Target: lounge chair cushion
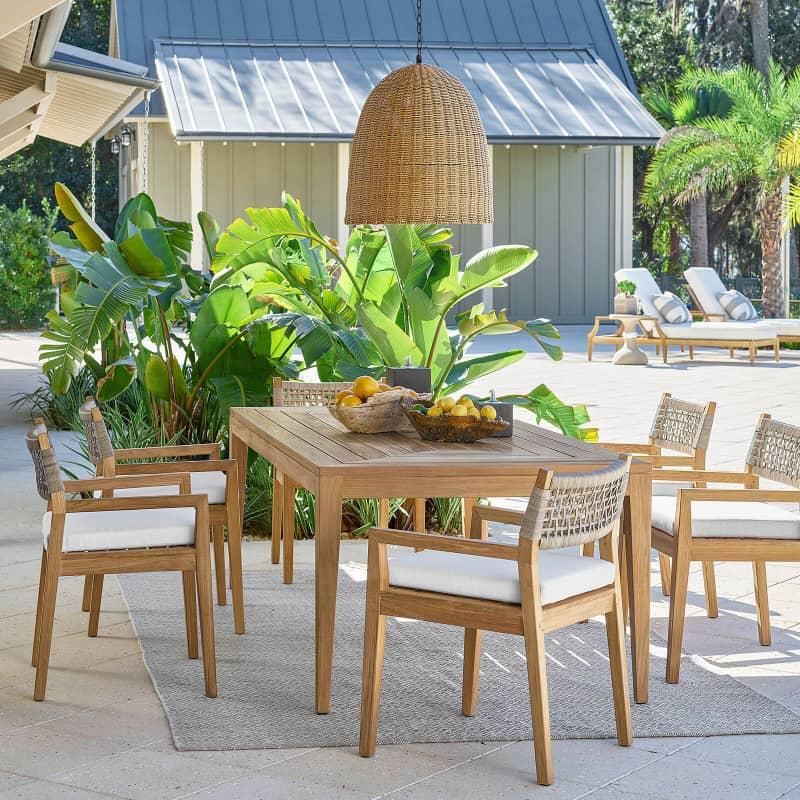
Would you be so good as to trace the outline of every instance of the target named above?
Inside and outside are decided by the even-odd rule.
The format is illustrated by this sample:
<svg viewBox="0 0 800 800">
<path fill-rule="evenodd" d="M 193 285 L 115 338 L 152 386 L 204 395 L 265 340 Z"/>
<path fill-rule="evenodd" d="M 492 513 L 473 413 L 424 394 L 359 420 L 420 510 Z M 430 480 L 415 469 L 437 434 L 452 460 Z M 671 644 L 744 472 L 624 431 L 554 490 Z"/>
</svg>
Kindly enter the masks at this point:
<svg viewBox="0 0 800 800">
<path fill-rule="evenodd" d="M 724 292 L 719 295 L 718 299 L 728 316 L 735 321 L 751 321 L 759 319 L 758 313 L 748 298 L 736 290 L 732 289 Z"/>
<path fill-rule="evenodd" d="M 644 268 L 627 268 L 615 271 L 615 278 L 618 284 L 622 281 L 632 281 L 636 287 L 636 296 L 640 301 L 644 315 L 660 318 L 659 313 L 653 302 L 653 296 L 661 294 L 661 290 L 648 270 Z"/>
<path fill-rule="evenodd" d="M 667 323 L 676 324 L 691 322 L 691 315 L 687 307 L 679 297 L 670 292 L 664 292 L 653 297 L 653 302 L 662 320 Z"/>
<path fill-rule="evenodd" d="M 790 337 L 800 337 L 800 319 L 781 319 L 769 319 L 768 323 L 775 326 L 779 336 Z"/>
<path fill-rule="evenodd" d="M 170 508 L 117 511 L 77 512 L 66 514 L 63 544 L 63 552 L 110 550 L 187 545 L 193 544 L 195 537 L 195 508 Z M 43 517 L 42 525 L 45 550 L 48 545 L 51 523 L 51 512 L 46 512 Z"/>
<path fill-rule="evenodd" d="M 800 513 L 774 503 L 698 501 L 692 503 L 692 536 L 703 538 L 745 538 L 800 539 Z M 654 528 L 673 534 L 674 530 L 677 497 L 654 496 L 652 500 L 652 524 Z"/>
<path fill-rule="evenodd" d="M 661 329 L 667 338 L 692 340 L 749 341 L 759 341 L 772 340 L 777 337 L 777 330 L 775 326 L 765 322 L 749 322 L 745 323 L 729 322 L 693 322 L 681 325 L 661 324 Z"/>
<path fill-rule="evenodd" d="M 727 289 L 714 269 L 706 267 L 702 268 L 693 267 L 685 270 L 684 276 L 703 311 L 707 313 L 727 317 L 727 313 L 718 299 Z"/>
<path fill-rule="evenodd" d="M 208 472 L 190 472 L 192 493 L 207 495 L 209 505 L 221 504 L 225 503 L 226 491 L 226 473 L 219 471 L 212 471 Z M 165 486 L 118 489 L 114 491 L 114 497 L 157 496 L 180 494 L 178 486 Z"/>
<path fill-rule="evenodd" d="M 517 561 L 487 557 L 427 550 L 389 559 L 389 583 L 394 586 L 511 603 L 521 603 Z M 539 579 L 542 605 L 547 605 L 595 589 L 612 584 L 614 580 L 614 566 L 607 561 L 563 553 L 543 552 L 539 558 Z"/>
</svg>

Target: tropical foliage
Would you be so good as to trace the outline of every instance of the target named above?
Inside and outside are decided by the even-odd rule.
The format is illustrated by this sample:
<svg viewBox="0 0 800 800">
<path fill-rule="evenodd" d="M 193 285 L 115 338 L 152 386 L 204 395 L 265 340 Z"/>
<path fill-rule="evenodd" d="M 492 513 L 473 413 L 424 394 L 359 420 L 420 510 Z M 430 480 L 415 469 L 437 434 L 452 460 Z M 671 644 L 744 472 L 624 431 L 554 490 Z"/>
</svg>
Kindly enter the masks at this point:
<svg viewBox="0 0 800 800">
<path fill-rule="evenodd" d="M 730 193 L 751 181 L 757 187 L 758 227 L 762 253 L 764 311 L 767 316 L 782 316 L 784 312 L 784 290 L 780 259 L 780 242 L 782 227 L 782 183 L 795 171 L 786 155 L 785 141 L 800 125 L 800 71 L 787 76 L 775 62 L 770 62 L 768 81 L 751 67 L 743 65 L 726 72 L 705 69 L 689 71 L 679 83 L 682 91 L 695 92 L 702 89 L 723 94 L 731 104 L 725 116 L 707 115 L 695 119 L 691 125 L 677 127 L 663 138 L 650 165 L 645 182 L 647 196 L 652 199 L 672 197 L 683 203 L 712 192 Z"/>
</svg>

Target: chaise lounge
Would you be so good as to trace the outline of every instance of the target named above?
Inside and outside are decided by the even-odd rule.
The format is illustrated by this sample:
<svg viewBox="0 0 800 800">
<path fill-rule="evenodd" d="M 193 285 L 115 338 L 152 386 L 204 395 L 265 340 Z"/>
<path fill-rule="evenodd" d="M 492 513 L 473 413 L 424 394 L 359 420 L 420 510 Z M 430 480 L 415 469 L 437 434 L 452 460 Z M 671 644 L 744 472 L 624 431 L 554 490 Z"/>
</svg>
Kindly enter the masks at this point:
<svg viewBox="0 0 800 800">
<path fill-rule="evenodd" d="M 720 301 L 720 296 L 729 291 L 713 268 L 698 268 L 694 267 L 686 270 L 684 274 L 689 292 L 696 306 L 702 313 L 705 319 L 726 322 L 735 321 Z M 800 319 L 789 319 L 785 318 L 765 320 L 776 327 L 778 338 L 781 343 L 800 342 Z M 758 317 L 756 321 L 762 321 Z"/>
<path fill-rule="evenodd" d="M 631 281 L 636 287 L 636 297 L 640 302 L 644 315 L 641 325 L 644 335 L 639 337 L 639 343 L 655 345 L 661 352 L 665 364 L 668 360 L 668 349 L 670 345 L 684 346 L 688 348 L 690 360 L 694 358 L 694 346 L 717 347 L 729 350 L 732 357 L 735 349 L 744 349 L 748 351 L 750 363 L 754 364 L 758 349 L 771 348 L 777 362 L 780 356 L 777 328 L 769 322 L 762 321 L 748 322 L 713 322 L 709 321 L 674 323 L 667 323 L 657 309 L 653 299 L 662 293 L 650 272 L 643 268 L 619 269 L 615 274 L 616 281 Z M 595 337 L 595 341 L 609 343 L 609 337 Z"/>
</svg>

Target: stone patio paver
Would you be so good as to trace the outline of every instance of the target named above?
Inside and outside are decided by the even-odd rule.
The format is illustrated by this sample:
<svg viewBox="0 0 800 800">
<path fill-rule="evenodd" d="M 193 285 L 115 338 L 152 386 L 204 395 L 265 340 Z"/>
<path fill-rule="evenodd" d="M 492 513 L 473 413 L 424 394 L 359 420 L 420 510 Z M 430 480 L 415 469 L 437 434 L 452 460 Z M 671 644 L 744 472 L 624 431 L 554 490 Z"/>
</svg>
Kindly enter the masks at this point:
<svg viewBox="0 0 800 800">
<path fill-rule="evenodd" d="M 546 790 L 533 784 L 531 743 L 475 743 L 381 747 L 375 760 L 360 759 L 353 748 L 179 753 L 172 745 L 163 711 L 151 684 L 116 581 L 108 579 L 99 637 L 89 643 L 84 632 L 85 616 L 76 609 L 81 593 L 80 579 L 62 580 L 47 701 L 31 701 L 33 674 L 29 661 L 41 545 L 31 465 L 22 440 L 25 416 L 8 408 L 8 397 L 36 385 L 36 335 L 0 333 L 0 506 L 3 510 L 0 538 L 0 798 L 215 798 L 312 799 L 481 797 L 616 800 L 723 798 L 800 800 L 800 736 L 783 736 L 637 739 L 629 750 L 605 741 L 554 742 L 556 784 Z M 562 363 L 553 363 L 533 351 L 517 365 L 484 382 L 504 393 L 546 383 L 567 402 L 587 402 L 604 439 L 638 440 L 646 438 L 656 401 L 663 390 L 685 398 L 720 402 L 708 461 L 715 467 L 741 468 L 756 416 L 763 411 L 799 424 L 800 353 L 787 355 L 779 366 L 762 357 L 752 369 L 741 356 L 733 363 L 717 352 L 710 357 L 700 351 L 696 363 L 676 353 L 674 366 L 615 367 L 610 364 L 611 348 L 598 348 L 594 363 L 585 362 L 585 328 L 563 328 L 566 355 Z M 749 565 L 719 564 L 720 620 L 705 618 L 701 573 L 692 571 L 687 642 L 714 665 L 800 713 L 800 570 L 794 565 L 768 566 L 774 643 L 762 649 L 757 642 Z M 653 560 L 653 625 L 664 630 L 668 607 L 658 588 L 657 563 Z M 243 552 L 246 569 L 266 569 L 266 544 L 248 541 Z M 524 337 L 489 338 L 472 350 L 518 346 L 533 349 Z M 344 542 L 342 560 L 363 561 L 363 544 Z M 313 562 L 313 544 L 298 543 L 296 560 Z"/>
</svg>

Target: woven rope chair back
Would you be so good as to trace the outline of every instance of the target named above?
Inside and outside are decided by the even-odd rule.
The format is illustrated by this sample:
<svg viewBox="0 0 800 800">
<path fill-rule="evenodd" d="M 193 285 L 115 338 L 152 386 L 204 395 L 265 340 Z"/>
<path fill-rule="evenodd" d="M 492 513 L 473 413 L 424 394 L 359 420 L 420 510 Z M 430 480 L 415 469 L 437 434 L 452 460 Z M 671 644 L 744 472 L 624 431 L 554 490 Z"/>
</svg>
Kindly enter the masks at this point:
<svg viewBox="0 0 800 800">
<path fill-rule="evenodd" d="M 47 434 L 47 428 L 42 424 L 36 424 L 26 435 L 26 444 L 33 461 L 35 472 L 38 494 L 45 500 L 50 500 L 53 495 L 64 491 L 64 488 L 59 465 L 52 446 L 44 448 L 41 443 L 39 437 Z"/>
<path fill-rule="evenodd" d="M 774 420 L 767 415 L 763 415 L 756 428 L 747 457 L 746 462 L 751 472 L 759 477 L 800 488 L 800 427 Z"/>
<path fill-rule="evenodd" d="M 105 459 L 114 457 L 114 453 L 108 430 L 96 404 L 94 398 L 87 398 L 85 402 L 80 406 L 79 415 L 85 431 L 90 459 L 96 467 Z"/>
<path fill-rule="evenodd" d="M 275 381 L 273 391 L 273 405 L 286 407 L 321 406 L 328 406 L 335 398 L 337 393 L 351 388 L 353 383 L 345 382 L 319 382 L 315 383 L 300 381 Z"/>
<path fill-rule="evenodd" d="M 662 397 L 654 418 L 650 434 L 651 443 L 666 449 L 693 455 L 697 449 L 707 450 L 714 418 L 714 405 L 689 402 L 674 398 L 666 392 Z"/>
<path fill-rule="evenodd" d="M 593 542 L 607 535 L 613 529 L 620 517 L 628 481 L 628 462 L 621 460 L 601 470 L 589 473 L 554 474 L 548 489 L 535 488 L 532 493 L 520 532 L 520 536 L 537 540 L 541 549 L 553 549 Z"/>
</svg>

